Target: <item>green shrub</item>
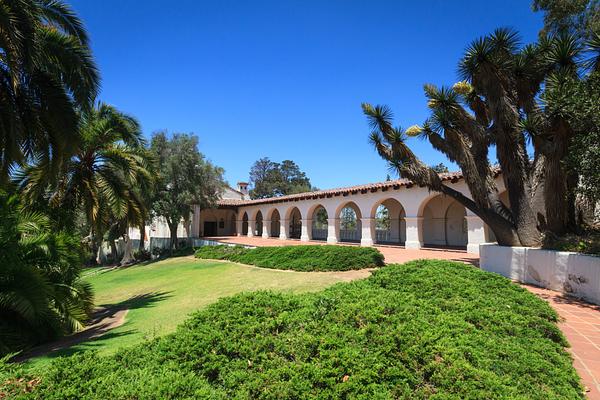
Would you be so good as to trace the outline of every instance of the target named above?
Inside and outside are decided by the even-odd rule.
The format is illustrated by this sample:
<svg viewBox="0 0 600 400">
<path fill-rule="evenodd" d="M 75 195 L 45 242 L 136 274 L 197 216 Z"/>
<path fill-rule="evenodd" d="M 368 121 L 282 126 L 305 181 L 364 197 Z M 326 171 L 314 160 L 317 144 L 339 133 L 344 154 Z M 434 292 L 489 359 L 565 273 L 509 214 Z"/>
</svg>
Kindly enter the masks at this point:
<svg viewBox="0 0 600 400">
<path fill-rule="evenodd" d="M 245 264 L 253 265 L 265 268 L 293 270 L 298 271 L 340 271 L 379 267 L 384 265 L 384 257 L 377 249 L 363 247 L 326 245 L 322 246 L 310 245 L 271 247 L 247 248 L 239 246 L 203 246 L 196 251 L 196 257 L 204 259 L 224 259 Z"/>
<path fill-rule="evenodd" d="M 571 234 L 567 234 L 560 237 L 555 237 L 551 235 L 546 236 L 542 247 L 546 249 L 576 252 L 593 255 L 600 256 L 600 230 L 596 229 L 597 230 L 590 230 L 579 235 Z"/>
<path fill-rule="evenodd" d="M 557 316 L 547 303 L 506 279 L 466 265 L 444 261 L 417 261 L 378 270 L 369 279 L 336 285 L 322 292 L 298 295 L 257 292 L 226 298 L 197 313 L 173 334 L 106 356 L 88 353 L 57 360 L 42 372 L 39 383 L 32 394 L 22 394 L 22 398 L 50 399 L 81 398 L 87 399 L 172 398 L 306 399 L 311 398 L 336 399 L 436 398 L 443 399 L 575 399 L 583 397 L 578 377 L 564 348 L 566 343 L 556 325 Z M 6 385 L 11 377 L 2 377 Z"/>
</svg>

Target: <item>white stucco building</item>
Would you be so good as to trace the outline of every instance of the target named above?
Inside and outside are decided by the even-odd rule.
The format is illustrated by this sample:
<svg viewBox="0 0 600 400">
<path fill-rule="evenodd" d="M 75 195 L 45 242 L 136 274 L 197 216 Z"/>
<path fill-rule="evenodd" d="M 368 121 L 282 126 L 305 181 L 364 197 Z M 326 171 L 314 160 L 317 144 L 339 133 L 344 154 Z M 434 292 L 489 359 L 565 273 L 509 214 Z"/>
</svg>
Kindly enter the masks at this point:
<svg viewBox="0 0 600 400">
<path fill-rule="evenodd" d="M 201 210 L 195 206 L 189 227 L 180 226 L 178 236 L 193 238 L 221 236 L 260 236 L 266 238 L 295 239 L 302 241 L 323 241 L 329 243 L 356 242 L 363 246 L 378 244 L 403 246 L 407 248 L 438 247 L 464 248 L 471 253 L 479 253 L 479 244 L 495 240 L 481 219 L 453 199 L 414 184 L 405 178 L 391 181 L 270 198 L 251 200 L 248 196 L 248 183 L 240 182 L 237 189 L 227 188 L 216 208 Z M 147 230 L 147 235 L 156 245 L 169 237 L 168 226 L 156 220 Z M 469 191 L 460 173 L 441 174 L 444 183 L 470 197 Z M 503 183 L 499 173 L 496 177 L 498 187 L 503 191 Z M 386 214 L 388 223 L 382 225 L 380 216 Z M 139 239 L 139 232 L 131 232 L 133 239 Z M 355 217 L 354 222 L 348 223 L 348 216 Z"/>
</svg>

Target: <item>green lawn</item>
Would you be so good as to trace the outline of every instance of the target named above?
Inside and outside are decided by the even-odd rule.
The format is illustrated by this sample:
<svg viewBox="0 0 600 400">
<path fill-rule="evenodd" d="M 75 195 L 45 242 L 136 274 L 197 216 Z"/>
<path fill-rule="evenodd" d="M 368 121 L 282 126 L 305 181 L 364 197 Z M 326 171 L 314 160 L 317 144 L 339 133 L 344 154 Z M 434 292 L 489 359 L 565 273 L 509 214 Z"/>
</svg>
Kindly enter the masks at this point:
<svg viewBox="0 0 600 400">
<path fill-rule="evenodd" d="M 347 280 L 351 273 L 335 272 L 297 272 L 263 269 L 226 262 L 193 259 L 193 257 L 179 257 L 158 262 L 121 269 L 98 268 L 89 270 L 85 275 L 85 279 L 92 283 L 96 294 L 96 304 L 106 306 L 126 303 L 129 310 L 125 323 L 93 341 L 81 343 L 70 348 L 31 360 L 30 364 L 34 366 L 46 365 L 47 361 L 57 356 L 75 353 L 87 349 L 96 349 L 103 353 L 111 353 L 121 347 L 130 345 L 172 332 L 190 313 L 216 301 L 220 298 L 246 291 L 269 289 L 287 292 L 303 292 L 320 290 L 334 283 Z"/>
<path fill-rule="evenodd" d="M 583 399 L 584 395 L 570 356 L 564 349 L 566 342 L 556 324 L 557 314 L 546 302 L 505 278 L 460 263 L 432 260 L 420 260 L 400 265 L 390 265 L 375 271 L 369 278 L 335 285 L 318 292 L 297 294 L 268 291 L 256 291 L 223 298 L 195 313 L 171 334 L 106 355 L 87 352 L 55 360 L 48 368 L 24 371 L 15 366 L 0 375 L 0 394 L 4 389 L 7 398 L 50 400 L 71 398 L 92 399 L 327 399 Z M 312 288 L 310 281 L 324 275 L 317 273 L 303 274 L 238 267 L 234 265 L 174 260 L 158 266 L 138 267 L 141 275 L 148 271 L 149 280 L 168 282 L 171 288 L 188 288 L 205 298 L 207 287 L 224 294 L 252 286 L 305 289 Z M 126 276 L 135 272 L 120 271 L 121 280 L 102 278 L 105 288 L 118 283 L 130 286 L 147 280 Z M 172 306 L 178 296 L 174 295 L 153 303 L 152 316 L 166 303 Z M 179 271 L 176 285 L 161 274 L 162 269 Z M 165 319 L 180 319 L 176 306 L 161 312 Z M 136 287 L 140 294 L 157 287 L 144 283 L 144 287 Z M 188 282 L 194 278 L 204 280 L 204 284 Z M 146 320 L 140 323 L 148 329 L 153 325 Z M 189 279 L 194 268 L 202 272 Z M 25 390 L 29 382 L 33 382 L 33 390 Z"/>
</svg>

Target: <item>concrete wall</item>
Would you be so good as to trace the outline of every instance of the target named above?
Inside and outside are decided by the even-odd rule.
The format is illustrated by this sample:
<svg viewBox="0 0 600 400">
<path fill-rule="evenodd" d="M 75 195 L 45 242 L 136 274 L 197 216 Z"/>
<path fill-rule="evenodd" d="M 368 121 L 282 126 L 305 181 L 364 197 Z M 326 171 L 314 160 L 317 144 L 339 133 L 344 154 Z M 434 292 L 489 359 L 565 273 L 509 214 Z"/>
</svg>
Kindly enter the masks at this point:
<svg viewBox="0 0 600 400">
<path fill-rule="evenodd" d="M 531 284 L 542 287 L 563 292 L 596 304 L 600 304 L 600 257 L 590 256 L 572 252 L 564 252 L 522 247 L 505 247 L 492 244 L 482 244 L 480 248 L 480 265 L 483 270 L 497 273 L 519 282 Z"/>
</svg>

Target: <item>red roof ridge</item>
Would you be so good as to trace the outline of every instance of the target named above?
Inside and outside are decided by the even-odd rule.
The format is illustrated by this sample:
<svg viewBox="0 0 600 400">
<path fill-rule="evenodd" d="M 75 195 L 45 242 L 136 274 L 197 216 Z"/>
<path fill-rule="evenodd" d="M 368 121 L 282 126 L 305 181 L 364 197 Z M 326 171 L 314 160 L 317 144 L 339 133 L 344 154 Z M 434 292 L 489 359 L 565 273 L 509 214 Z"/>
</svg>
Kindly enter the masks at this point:
<svg viewBox="0 0 600 400">
<path fill-rule="evenodd" d="M 216 203 L 220 206 L 245 206 L 293 201 L 294 200 L 303 200 L 337 196 L 345 194 L 364 193 L 371 191 L 375 192 L 381 189 L 400 189 L 400 187 L 410 187 L 415 184 L 408 179 L 402 178 L 400 179 L 338 188 L 321 190 L 281 196 L 249 200 L 227 199 L 222 199 Z M 464 178 L 461 171 L 441 173 L 439 175 L 442 181 L 457 181 Z M 499 168 L 493 166 L 494 175 L 496 176 L 501 173 Z"/>
</svg>

